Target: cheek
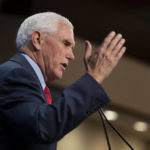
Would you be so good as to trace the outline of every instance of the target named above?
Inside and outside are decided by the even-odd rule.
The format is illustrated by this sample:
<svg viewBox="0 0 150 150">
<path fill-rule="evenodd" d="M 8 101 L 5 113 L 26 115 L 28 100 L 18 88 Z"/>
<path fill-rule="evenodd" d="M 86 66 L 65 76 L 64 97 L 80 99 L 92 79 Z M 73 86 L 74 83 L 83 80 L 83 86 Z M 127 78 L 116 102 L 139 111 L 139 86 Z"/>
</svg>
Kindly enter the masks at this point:
<svg viewBox="0 0 150 150">
<path fill-rule="evenodd" d="M 65 54 L 63 49 L 59 47 L 56 49 L 55 48 L 55 52 L 53 54 L 53 58 L 55 62 L 59 63 L 63 61 L 65 57 Z"/>
<path fill-rule="evenodd" d="M 57 54 L 51 53 L 47 58 L 47 62 L 49 66 L 49 69 L 53 72 L 54 72 L 59 69 L 60 65 L 60 61 L 61 63 L 60 59 L 61 60 L 59 55 Z"/>
</svg>

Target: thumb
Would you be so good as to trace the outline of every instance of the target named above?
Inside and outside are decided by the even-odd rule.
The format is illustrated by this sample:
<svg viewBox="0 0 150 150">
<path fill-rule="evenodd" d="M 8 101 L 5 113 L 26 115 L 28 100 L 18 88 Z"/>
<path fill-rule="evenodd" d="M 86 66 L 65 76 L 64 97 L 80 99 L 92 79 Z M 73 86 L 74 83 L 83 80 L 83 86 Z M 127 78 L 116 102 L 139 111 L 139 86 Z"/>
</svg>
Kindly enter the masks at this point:
<svg viewBox="0 0 150 150">
<path fill-rule="evenodd" d="M 84 61 L 87 63 L 88 60 L 91 55 L 92 51 L 92 46 L 90 42 L 89 41 L 85 41 L 85 50 L 84 57 Z"/>
</svg>

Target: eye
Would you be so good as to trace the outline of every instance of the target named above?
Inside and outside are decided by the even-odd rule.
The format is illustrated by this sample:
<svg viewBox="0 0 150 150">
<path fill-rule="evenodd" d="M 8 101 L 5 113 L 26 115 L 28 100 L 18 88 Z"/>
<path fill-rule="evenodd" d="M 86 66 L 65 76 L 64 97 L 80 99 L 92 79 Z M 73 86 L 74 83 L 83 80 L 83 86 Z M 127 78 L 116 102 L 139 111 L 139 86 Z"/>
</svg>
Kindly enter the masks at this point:
<svg viewBox="0 0 150 150">
<path fill-rule="evenodd" d="M 72 44 L 68 41 L 65 41 L 63 42 L 65 46 L 70 46 Z"/>
<path fill-rule="evenodd" d="M 74 46 L 72 46 L 72 43 L 70 41 L 66 40 L 64 40 L 63 43 L 65 47 L 69 47 L 73 50 L 74 50 Z"/>
</svg>

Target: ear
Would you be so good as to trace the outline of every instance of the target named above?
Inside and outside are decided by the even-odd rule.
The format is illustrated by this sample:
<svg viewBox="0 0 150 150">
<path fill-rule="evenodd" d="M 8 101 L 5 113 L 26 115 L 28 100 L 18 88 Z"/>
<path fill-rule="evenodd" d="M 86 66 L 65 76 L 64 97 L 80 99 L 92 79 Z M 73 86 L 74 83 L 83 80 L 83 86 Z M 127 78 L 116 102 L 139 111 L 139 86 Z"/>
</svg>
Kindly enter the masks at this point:
<svg viewBox="0 0 150 150">
<path fill-rule="evenodd" d="M 33 46 L 35 49 L 36 50 L 41 50 L 42 46 L 41 48 L 42 44 L 42 33 L 39 31 L 34 31 L 32 34 L 32 42 Z"/>
</svg>

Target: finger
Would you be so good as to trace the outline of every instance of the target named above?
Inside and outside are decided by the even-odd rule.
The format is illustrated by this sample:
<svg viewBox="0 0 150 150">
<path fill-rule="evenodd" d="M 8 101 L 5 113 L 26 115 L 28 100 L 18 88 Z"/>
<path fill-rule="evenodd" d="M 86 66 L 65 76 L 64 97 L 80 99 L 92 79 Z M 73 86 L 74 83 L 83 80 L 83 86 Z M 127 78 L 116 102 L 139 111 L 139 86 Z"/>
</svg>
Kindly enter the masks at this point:
<svg viewBox="0 0 150 150">
<path fill-rule="evenodd" d="M 85 41 L 85 46 L 86 44 L 85 48 L 84 61 L 85 59 L 86 63 L 91 55 L 92 51 L 92 46 L 90 42 L 89 41 Z"/>
<path fill-rule="evenodd" d="M 106 49 L 116 34 L 113 30 L 112 32 L 110 32 L 106 38 L 104 40 L 101 47 L 102 49 Z"/>
<path fill-rule="evenodd" d="M 112 52 L 113 50 L 121 39 L 122 37 L 122 35 L 121 34 L 117 34 L 112 41 L 111 41 L 109 46 L 108 47 L 109 52 Z"/>
<path fill-rule="evenodd" d="M 124 42 L 125 44 L 125 39 L 121 39 L 117 45 L 114 49 L 112 54 L 115 55 L 117 55 L 120 51 L 120 50 L 123 46 Z"/>
<path fill-rule="evenodd" d="M 118 61 L 121 57 L 122 57 L 126 50 L 126 47 L 122 47 L 120 51 L 119 52 L 116 57 Z"/>
</svg>

